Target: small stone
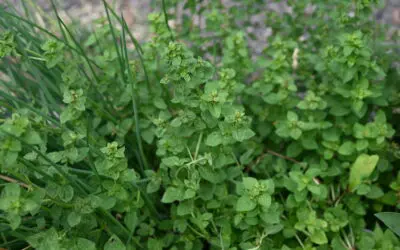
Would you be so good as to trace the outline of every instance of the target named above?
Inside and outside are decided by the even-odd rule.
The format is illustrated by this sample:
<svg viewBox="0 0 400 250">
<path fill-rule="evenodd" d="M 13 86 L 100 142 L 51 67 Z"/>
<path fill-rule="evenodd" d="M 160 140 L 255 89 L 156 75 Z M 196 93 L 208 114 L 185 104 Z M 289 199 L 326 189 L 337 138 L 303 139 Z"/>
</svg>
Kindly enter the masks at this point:
<svg viewBox="0 0 400 250">
<path fill-rule="evenodd" d="M 394 8 L 392 11 L 392 20 L 393 24 L 400 24 L 400 8 Z"/>
</svg>

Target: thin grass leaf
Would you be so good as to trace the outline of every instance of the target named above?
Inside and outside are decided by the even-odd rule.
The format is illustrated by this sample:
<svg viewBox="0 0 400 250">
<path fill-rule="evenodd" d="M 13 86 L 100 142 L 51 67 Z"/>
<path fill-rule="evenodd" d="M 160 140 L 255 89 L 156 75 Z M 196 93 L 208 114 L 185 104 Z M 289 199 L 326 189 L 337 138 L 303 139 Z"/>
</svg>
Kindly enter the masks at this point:
<svg viewBox="0 0 400 250">
<path fill-rule="evenodd" d="M 169 25 L 169 21 L 168 14 L 166 8 L 165 0 L 162 0 L 162 7 L 164 15 L 165 23 L 167 28 L 171 35 L 172 40 L 174 40 L 174 36 L 172 31 Z"/>
<path fill-rule="evenodd" d="M 108 8 L 105 2 L 105 0 L 102 0 L 103 4 L 104 5 L 110 29 L 113 40 L 114 45 L 117 55 L 120 66 L 121 74 L 122 79 L 125 79 L 124 68 L 123 60 L 121 56 L 120 50 L 119 48 L 117 39 L 115 34 L 114 27 L 112 24 L 111 18 L 110 17 Z"/>
<path fill-rule="evenodd" d="M 1 90 L 0 91 L 0 96 L 12 102 L 14 102 L 28 109 L 41 116 L 46 120 L 52 122 L 54 125 L 59 126 L 60 126 L 60 122 L 55 119 L 54 118 L 43 113 L 42 111 L 38 110 L 31 105 L 12 96 L 8 94 Z"/>
<path fill-rule="evenodd" d="M 128 60 L 126 60 L 126 67 L 128 71 L 128 82 L 131 86 L 131 98 L 134 114 L 135 125 L 135 129 L 137 140 L 138 147 L 142 162 L 143 162 L 144 168 L 145 169 L 149 169 L 148 163 L 144 153 L 141 137 L 140 131 L 138 109 L 136 102 L 134 85 L 134 81 L 132 77 L 132 73 L 129 64 Z M 126 43 L 126 39 L 123 39 L 123 47 L 124 53 L 126 58 L 128 58 Z M 125 33 L 124 31 L 123 36 Z"/>
<path fill-rule="evenodd" d="M 92 65 L 92 62 L 96 67 L 100 67 L 94 62 L 90 60 L 82 47 L 79 43 L 75 38 L 71 31 L 70 31 L 66 25 L 62 20 L 59 15 L 54 3 L 53 0 L 51 0 L 53 5 L 54 10 L 56 14 L 57 20 L 59 22 L 61 31 L 62 30 L 66 29 L 64 30 L 68 33 L 68 37 L 71 39 L 74 44 L 78 49 L 78 51 L 80 51 L 79 55 L 83 56 L 89 68 L 89 69 L 93 76 L 96 82 L 99 84 L 99 80 L 97 75 Z M 85 76 L 90 83 L 89 88 L 90 89 L 92 88 L 93 84 L 92 80 L 90 78 L 83 69 L 82 72 L 83 71 Z M 107 114 L 108 118 L 112 120 L 115 124 L 116 122 L 112 115 L 106 113 L 109 113 L 106 111 L 100 111 L 104 114 Z M 112 106 L 110 103 L 108 106 L 112 108 L 114 113 L 115 113 L 115 111 Z M 67 39 L 67 35 L 65 34 L 64 33 L 65 40 Z M 107 101 L 109 103 L 105 97 L 103 99 Z M 99 106 L 97 105 L 96 105 L 99 109 L 100 110 Z M 95 103 L 97 102 L 93 102 L 91 103 Z"/>
<path fill-rule="evenodd" d="M 54 12 L 56 16 L 57 21 L 59 28 L 59 29 L 61 32 L 65 41 L 68 41 L 67 36 L 63 28 L 63 26 L 60 21 L 60 17 L 58 13 L 58 11 L 55 4 L 53 0 L 50 0 L 51 5 Z"/>
<path fill-rule="evenodd" d="M 91 127 L 91 123 L 90 118 L 88 113 L 86 117 L 87 122 L 86 131 L 86 142 L 88 149 L 89 147 L 88 158 L 88 162 L 90 167 L 95 174 L 99 182 L 101 181 L 101 179 L 98 172 L 97 171 L 96 166 L 95 168 L 93 157 L 91 152 L 90 137 L 90 132 L 92 128 Z M 104 188 L 102 187 L 101 187 L 102 189 Z"/>
<path fill-rule="evenodd" d="M 136 50 L 142 67 L 145 76 L 145 80 L 148 88 L 151 92 L 150 83 L 147 70 L 144 62 L 143 55 L 143 50 L 140 44 L 137 40 L 133 35 L 130 30 L 125 20 L 117 15 L 117 14 L 113 9 L 109 7 L 109 6 L 105 1 L 106 6 L 108 7 L 110 11 L 119 22 L 122 26 L 124 31 L 125 30 L 127 32 L 131 40 L 131 41 L 134 45 Z"/>
<path fill-rule="evenodd" d="M 105 5 L 111 13 L 118 21 L 121 25 L 122 26 L 126 28 L 126 31 L 128 35 L 134 44 L 137 50 L 142 54 L 143 54 L 143 50 L 140 44 L 135 37 L 131 33 L 129 28 L 127 28 L 125 20 L 124 20 L 117 14 L 113 8 L 111 8 L 107 2 L 104 2 Z"/>
<path fill-rule="evenodd" d="M 0 129 L 3 133 L 19 141 L 28 148 L 36 153 L 41 157 L 48 163 L 54 167 L 60 174 L 68 180 L 71 184 L 72 185 L 84 194 L 88 194 L 87 193 L 72 177 L 50 159 L 44 154 L 39 150 L 27 143 L 25 141 L 18 137 L 2 129 Z"/>
<path fill-rule="evenodd" d="M 16 19 L 20 21 L 28 24 L 31 26 L 36 28 L 50 36 L 52 38 L 62 43 L 70 49 L 75 52 L 79 54 L 82 52 L 80 51 L 69 44 L 68 42 L 61 39 L 46 29 L 35 24 L 30 21 L 18 16 L 0 9 L 0 18 L 3 14 Z M 93 60 L 91 60 L 88 58 L 87 58 L 92 64 L 98 67 Z M 7 27 L 7 25 L 3 25 L 3 27 Z"/>
</svg>

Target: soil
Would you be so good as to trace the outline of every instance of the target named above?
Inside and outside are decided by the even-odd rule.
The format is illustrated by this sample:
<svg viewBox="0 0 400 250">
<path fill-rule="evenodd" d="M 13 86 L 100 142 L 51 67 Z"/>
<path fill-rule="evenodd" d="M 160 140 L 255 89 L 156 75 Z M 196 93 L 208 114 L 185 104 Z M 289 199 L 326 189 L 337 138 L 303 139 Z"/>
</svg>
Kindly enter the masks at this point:
<svg viewBox="0 0 400 250">
<path fill-rule="evenodd" d="M 157 0 L 105 0 L 114 5 L 118 11 L 123 13 L 126 20 L 129 26 L 132 27 L 132 31 L 138 40 L 143 40 L 148 37 L 148 32 L 147 15 L 152 11 L 151 4 L 153 1 L 162 2 Z M 54 0 L 59 8 L 62 18 L 68 20 L 77 19 L 84 24 L 90 24 L 95 19 L 104 15 L 105 14 L 103 5 L 101 0 Z M 383 8 L 377 9 L 375 15 L 377 22 L 389 24 L 390 28 L 389 35 L 400 31 L 400 0 L 385 0 L 385 4 Z M 290 12 L 290 9 L 285 5 L 285 1 L 281 1 L 280 3 L 271 3 L 272 1 L 266 0 L 265 10 L 266 9 L 282 12 Z M 40 5 L 44 10 L 49 12 L 51 11 L 50 0 L 23 0 Z M 260 36 L 260 40 L 265 41 L 265 36 L 268 36 L 267 28 L 262 25 L 257 29 L 260 29 Z M 20 5 L 21 0 L 0 0 L 0 5 L 8 1 L 13 3 L 15 7 Z M 235 4 L 233 0 L 220 0 L 227 6 Z M 261 23 L 262 17 L 253 16 L 252 20 L 256 23 Z M 256 48 L 261 47 L 256 44 L 251 44 L 251 47 Z M 203 0 L 206 1 L 214 1 L 212 0 Z"/>
</svg>

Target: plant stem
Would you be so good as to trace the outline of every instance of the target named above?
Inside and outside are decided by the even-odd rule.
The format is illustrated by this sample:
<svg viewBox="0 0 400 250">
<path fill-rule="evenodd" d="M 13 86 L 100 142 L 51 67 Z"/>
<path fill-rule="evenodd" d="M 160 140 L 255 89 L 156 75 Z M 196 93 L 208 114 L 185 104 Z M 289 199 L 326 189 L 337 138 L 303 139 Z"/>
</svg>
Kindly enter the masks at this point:
<svg viewBox="0 0 400 250">
<path fill-rule="evenodd" d="M 297 234 L 298 233 L 295 233 L 295 237 L 297 241 L 298 241 L 302 248 L 303 249 L 305 249 L 305 247 L 303 243 Z"/>
<path fill-rule="evenodd" d="M 286 160 L 293 162 L 293 163 L 301 165 L 302 163 L 292 158 L 281 154 L 269 149 L 265 149 L 263 153 L 252 163 L 254 164 L 249 165 L 245 170 L 245 172 L 249 172 L 252 168 L 253 167 L 258 164 L 261 160 L 265 158 L 268 154 L 273 155 Z"/>
<path fill-rule="evenodd" d="M 10 177 L 3 175 L 0 174 L 0 179 L 1 179 L 8 182 L 13 183 L 15 183 L 27 189 L 29 189 L 29 185 L 26 184 Z"/>
</svg>

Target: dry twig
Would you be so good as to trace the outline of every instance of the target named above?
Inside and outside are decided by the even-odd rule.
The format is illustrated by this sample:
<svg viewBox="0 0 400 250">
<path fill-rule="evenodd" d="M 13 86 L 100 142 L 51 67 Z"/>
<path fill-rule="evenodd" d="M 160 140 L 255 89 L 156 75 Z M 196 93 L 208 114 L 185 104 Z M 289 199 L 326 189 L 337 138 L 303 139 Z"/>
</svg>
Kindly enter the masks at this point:
<svg viewBox="0 0 400 250">
<path fill-rule="evenodd" d="M 0 174 L 0 179 L 1 179 L 7 182 L 14 183 L 15 183 L 27 189 L 29 189 L 29 185 L 26 184 L 10 177 L 3 175 Z"/>
</svg>

